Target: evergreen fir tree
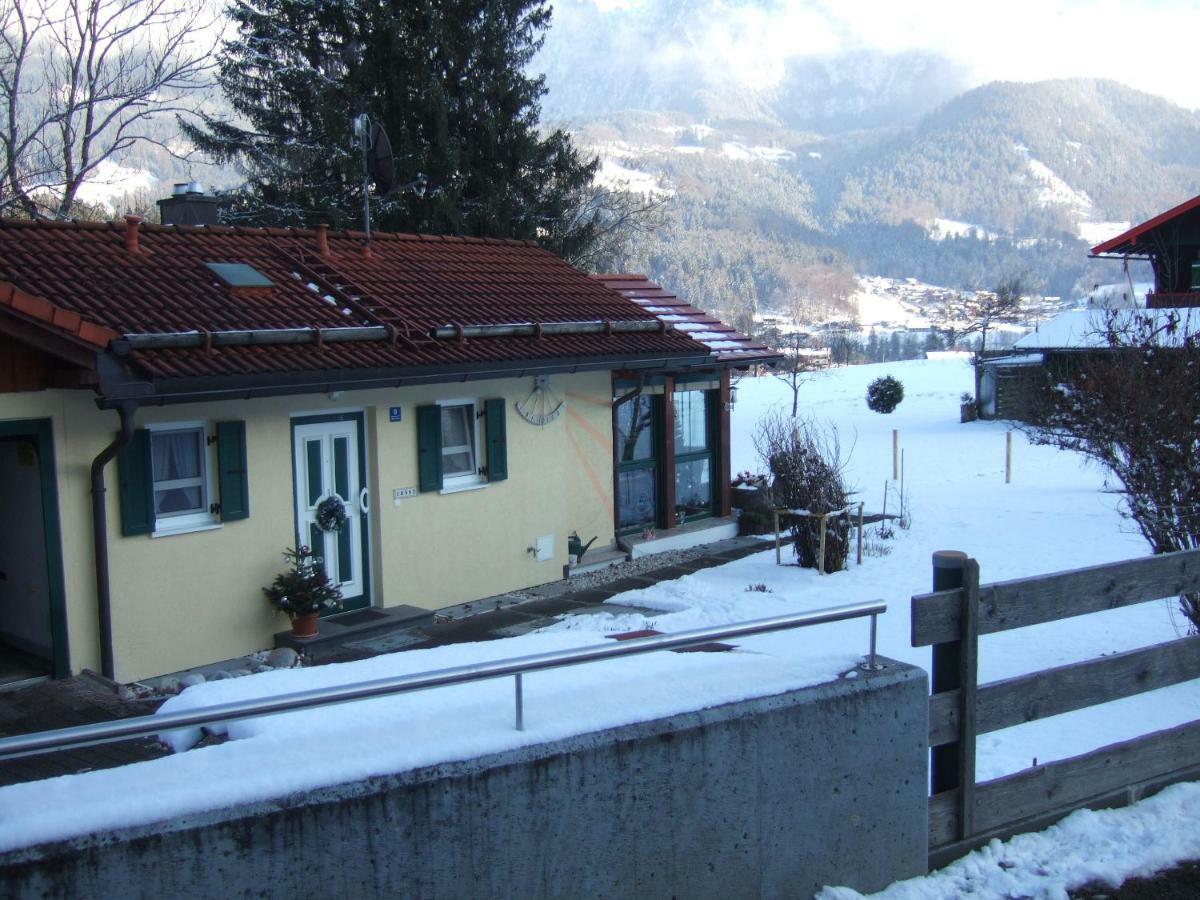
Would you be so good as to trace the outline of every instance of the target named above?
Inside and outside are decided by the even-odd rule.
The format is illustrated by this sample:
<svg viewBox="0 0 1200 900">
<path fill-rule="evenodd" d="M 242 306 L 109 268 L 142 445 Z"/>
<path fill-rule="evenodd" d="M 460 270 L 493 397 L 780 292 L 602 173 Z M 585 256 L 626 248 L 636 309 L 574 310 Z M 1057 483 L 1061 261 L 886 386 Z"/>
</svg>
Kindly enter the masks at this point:
<svg viewBox="0 0 1200 900">
<path fill-rule="evenodd" d="M 353 116 L 363 111 L 387 130 L 393 146 L 400 189 L 372 206 L 372 227 L 389 230 L 535 239 L 570 259 L 595 239 L 596 218 L 579 214 L 598 162 L 582 160 L 564 131 L 544 133 L 537 127 L 544 81 L 524 72 L 551 20 L 546 0 L 340 0 L 237 0 L 230 9 L 238 35 L 225 43 L 220 56 L 219 81 L 242 125 L 210 118 L 188 132 L 202 150 L 239 165 L 247 181 L 234 200 L 233 215 L 240 221 L 257 224 L 311 224 L 324 221 L 335 227 L 362 227 L 362 160 L 351 133 Z"/>
</svg>

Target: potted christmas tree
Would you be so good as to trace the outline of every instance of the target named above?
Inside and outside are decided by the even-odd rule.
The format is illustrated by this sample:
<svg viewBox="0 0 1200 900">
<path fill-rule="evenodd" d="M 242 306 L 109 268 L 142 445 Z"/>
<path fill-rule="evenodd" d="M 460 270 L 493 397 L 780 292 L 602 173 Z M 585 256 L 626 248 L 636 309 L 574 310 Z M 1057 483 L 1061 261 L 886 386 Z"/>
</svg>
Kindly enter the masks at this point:
<svg viewBox="0 0 1200 900">
<path fill-rule="evenodd" d="M 289 568 L 276 576 L 271 586 L 262 588 L 269 601 L 276 609 L 286 612 L 293 621 L 292 635 L 299 638 L 314 637 L 317 633 L 317 618 L 322 611 L 341 607 L 342 595 L 339 586 L 332 583 L 325 572 L 322 560 L 314 555 L 310 547 L 302 545 L 296 548 L 287 548 L 282 554 Z"/>
</svg>

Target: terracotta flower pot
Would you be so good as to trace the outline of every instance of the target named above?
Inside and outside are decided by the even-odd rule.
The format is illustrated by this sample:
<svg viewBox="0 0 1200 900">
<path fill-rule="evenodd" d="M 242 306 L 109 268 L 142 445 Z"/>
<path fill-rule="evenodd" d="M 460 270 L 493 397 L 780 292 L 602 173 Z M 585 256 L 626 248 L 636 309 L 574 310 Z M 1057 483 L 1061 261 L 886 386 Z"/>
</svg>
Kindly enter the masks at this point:
<svg viewBox="0 0 1200 900">
<path fill-rule="evenodd" d="M 296 638 L 311 638 L 317 636 L 318 632 L 317 624 L 319 616 L 318 611 L 294 616 L 292 622 L 292 630 L 291 635 Z"/>
</svg>

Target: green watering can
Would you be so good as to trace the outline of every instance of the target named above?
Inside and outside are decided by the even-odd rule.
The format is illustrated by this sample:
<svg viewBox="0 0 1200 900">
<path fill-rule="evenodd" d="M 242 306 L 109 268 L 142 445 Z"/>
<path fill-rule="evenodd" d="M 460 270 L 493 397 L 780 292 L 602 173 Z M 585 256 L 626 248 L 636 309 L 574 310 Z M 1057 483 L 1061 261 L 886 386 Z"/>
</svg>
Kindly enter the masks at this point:
<svg viewBox="0 0 1200 900">
<path fill-rule="evenodd" d="M 587 550 L 598 537 L 598 534 L 584 544 L 576 531 L 572 531 L 568 538 L 568 554 L 575 556 L 577 563 L 582 562 L 583 557 Z"/>
</svg>

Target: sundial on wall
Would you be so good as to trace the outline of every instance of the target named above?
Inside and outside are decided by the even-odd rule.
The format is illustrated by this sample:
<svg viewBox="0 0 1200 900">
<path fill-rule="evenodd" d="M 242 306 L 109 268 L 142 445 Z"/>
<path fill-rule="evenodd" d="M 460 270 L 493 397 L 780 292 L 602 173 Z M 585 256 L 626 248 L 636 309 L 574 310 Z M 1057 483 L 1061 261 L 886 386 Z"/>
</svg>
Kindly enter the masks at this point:
<svg viewBox="0 0 1200 900">
<path fill-rule="evenodd" d="M 516 410 L 521 417 L 531 424 L 541 426 L 553 421 L 559 417 L 565 408 L 565 402 L 555 394 L 549 384 L 549 376 L 540 375 L 534 377 L 534 386 L 530 394 L 524 399 L 517 402 L 515 406 Z"/>
</svg>

